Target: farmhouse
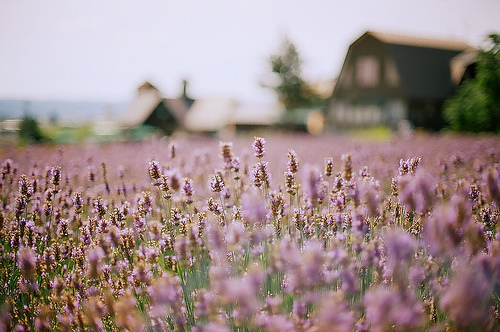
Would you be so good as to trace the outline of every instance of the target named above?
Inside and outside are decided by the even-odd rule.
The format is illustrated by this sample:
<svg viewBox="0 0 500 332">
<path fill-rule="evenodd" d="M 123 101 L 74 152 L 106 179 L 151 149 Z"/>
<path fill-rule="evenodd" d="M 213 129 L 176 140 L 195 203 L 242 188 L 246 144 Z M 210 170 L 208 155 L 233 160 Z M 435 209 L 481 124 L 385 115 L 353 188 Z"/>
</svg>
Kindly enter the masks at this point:
<svg viewBox="0 0 500 332">
<path fill-rule="evenodd" d="M 381 125 L 387 125 L 395 128 L 401 120 L 408 120 L 416 127 L 437 130 L 444 125 L 440 112 L 444 102 L 452 93 L 454 88 L 450 68 L 451 60 L 463 52 L 473 48 L 467 44 L 459 41 L 441 40 L 402 35 L 368 31 L 350 45 L 341 71 L 327 107 L 327 123 L 335 128 Z"/>
<path fill-rule="evenodd" d="M 186 83 L 184 80 L 184 92 L 182 96 L 172 99 L 164 98 L 158 89 L 149 82 L 146 82 L 138 88 L 136 97 L 120 121 L 121 128 L 130 129 L 145 125 L 154 127 L 159 129 L 168 135 L 179 129 L 183 129 L 184 118 L 189 108 L 194 101 L 186 96 Z"/>
</svg>

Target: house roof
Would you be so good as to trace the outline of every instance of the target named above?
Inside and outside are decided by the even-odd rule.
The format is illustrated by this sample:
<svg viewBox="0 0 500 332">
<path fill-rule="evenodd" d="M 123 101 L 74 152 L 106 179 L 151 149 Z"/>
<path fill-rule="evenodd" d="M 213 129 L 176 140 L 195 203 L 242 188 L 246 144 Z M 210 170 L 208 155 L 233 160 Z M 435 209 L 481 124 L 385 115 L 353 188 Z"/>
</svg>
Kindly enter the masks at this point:
<svg viewBox="0 0 500 332">
<path fill-rule="evenodd" d="M 120 122 L 120 126 L 128 128 L 138 126 L 144 123 L 155 109 L 162 103 L 181 124 L 189 108 L 188 101 L 182 97 L 173 99 L 167 99 L 163 97 L 158 89 L 149 82 L 144 82 L 138 89 L 137 96 L 126 111 Z"/>
<path fill-rule="evenodd" d="M 209 99 L 202 99 L 194 101 L 194 102 L 188 111 L 184 119 L 184 125 L 187 130 L 201 132 L 214 132 L 223 129 L 223 127 L 227 125 L 237 106 L 235 101 L 229 98 L 213 98 Z"/>
<path fill-rule="evenodd" d="M 132 103 L 125 112 L 125 113 L 120 122 L 120 126 L 128 128 L 133 127 L 143 124 L 152 112 L 163 100 L 163 99 L 159 92 L 156 88 L 140 89 L 144 86 L 139 87 L 139 92 L 136 97 Z"/>
<path fill-rule="evenodd" d="M 146 89 L 158 89 L 148 81 L 145 81 L 143 84 L 138 87 L 139 90 Z"/>
<path fill-rule="evenodd" d="M 274 124 L 279 120 L 281 116 L 284 111 L 283 107 L 279 105 L 272 105 L 270 106 L 240 106 L 236 108 L 230 119 L 230 123 L 236 125 L 270 125 Z"/>
<path fill-rule="evenodd" d="M 451 59 L 450 63 L 450 67 L 452 80 L 455 85 L 459 85 L 461 81 L 468 66 L 476 62 L 478 58 L 478 52 L 475 50 L 466 50 L 458 55 Z"/>
<path fill-rule="evenodd" d="M 186 115 L 190 107 L 190 103 L 192 103 L 192 100 L 188 101 L 184 98 L 182 97 L 178 97 L 180 98 L 170 99 L 164 99 L 163 102 L 172 113 L 177 120 L 181 123 L 183 122 Z"/>
<path fill-rule="evenodd" d="M 385 43 L 390 44 L 404 45 L 411 46 L 429 48 L 462 51 L 471 47 L 470 45 L 462 41 L 454 40 L 440 39 L 416 36 L 399 34 L 394 33 L 371 31 L 367 31 L 360 39 L 365 35 L 370 35 L 376 38 Z"/>
</svg>

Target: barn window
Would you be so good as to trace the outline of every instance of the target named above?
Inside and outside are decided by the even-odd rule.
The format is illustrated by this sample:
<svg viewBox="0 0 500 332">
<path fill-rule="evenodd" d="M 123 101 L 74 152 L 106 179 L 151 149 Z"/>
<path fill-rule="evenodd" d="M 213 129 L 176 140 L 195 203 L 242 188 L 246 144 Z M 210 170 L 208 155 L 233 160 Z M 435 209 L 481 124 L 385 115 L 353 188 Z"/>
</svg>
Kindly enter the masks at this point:
<svg viewBox="0 0 500 332">
<path fill-rule="evenodd" d="M 356 79 L 359 85 L 365 87 L 372 87 L 376 86 L 379 82 L 380 70 L 380 66 L 379 62 L 376 57 L 372 56 L 362 56 L 357 59 L 356 70 Z"/>
<path fill-rule="evenodd" d="M 386 67 L 385 74 L 387 83 L 391 86 L 397 86 L 399 83 L 399 77 L 396 66 L 395 65 L 393 61 L 387 60 L 385 67 Z"/>
</svg>

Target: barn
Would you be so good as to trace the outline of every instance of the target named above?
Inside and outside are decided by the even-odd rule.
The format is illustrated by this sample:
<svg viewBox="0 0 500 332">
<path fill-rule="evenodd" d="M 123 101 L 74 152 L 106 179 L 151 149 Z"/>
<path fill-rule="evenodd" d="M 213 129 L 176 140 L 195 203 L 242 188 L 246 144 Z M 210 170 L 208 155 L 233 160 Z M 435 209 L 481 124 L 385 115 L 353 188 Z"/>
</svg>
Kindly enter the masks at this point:
<svg viewBox="0 0 500 332">
<path fill-rule="evenodd" d="M 454 85 L 451 75 L 450 66 L 451 60 L 463 52 L 472 49 L 467 43 L 453 40 L 442 40 L 381 32 L 367 31 L 351 44 L 348 50 L 338 79 L 327 106 L 327 124 L 335 128 L 367 127 L 368 126 L 385 125 L 395 128 L 403 120 L 409 121 L 413 126 L 433 130 L 440 130 L 444 124 L 441 114 L 443 103 L 453 93 Z"/>
</svg>

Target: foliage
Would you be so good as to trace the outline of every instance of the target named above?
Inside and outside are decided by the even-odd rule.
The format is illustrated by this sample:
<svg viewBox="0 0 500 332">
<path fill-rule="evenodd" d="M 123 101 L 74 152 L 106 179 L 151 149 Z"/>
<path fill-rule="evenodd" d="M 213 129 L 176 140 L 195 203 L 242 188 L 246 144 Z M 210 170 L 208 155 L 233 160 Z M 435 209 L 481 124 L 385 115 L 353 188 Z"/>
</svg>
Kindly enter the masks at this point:
<svg viewBox="0 0 500 332">
<path fill-rule="evenodd" d="M 463 83 L 458 88 L 455 94 L 445 103 L 444 114 L 445 118 L 449 123 L 452 130 L 466 132 L 500 132 L 500 35 L 496 34 L 489 34 L 488 46 L 481 49 L 478 52 L 476 77 Z"/>
<path fill-rule="evenodd" d="M 47 139 L 40 127 L 38 121 L 34 118 L 29 116 L 25 116 L 22 120 L 20 124 L 19 133 L 19 137 L 21 144 L 26 144 L 32 142 L 38 143 Z"/>
<path fill-rule="evenodd" d="M 279 83 L 274 85 L 270 86 L 277 94 L 280 102 L 288 109 L 306 107 L 310 107 L 321 102 L 321 98 L 303 78 L 302 69 L 302 60 L 295 44 L 287 38 L 283 41 L 279 53 L 270 56 L 269 61 L 272 73 L 276 75 Z"/>
</svg>

